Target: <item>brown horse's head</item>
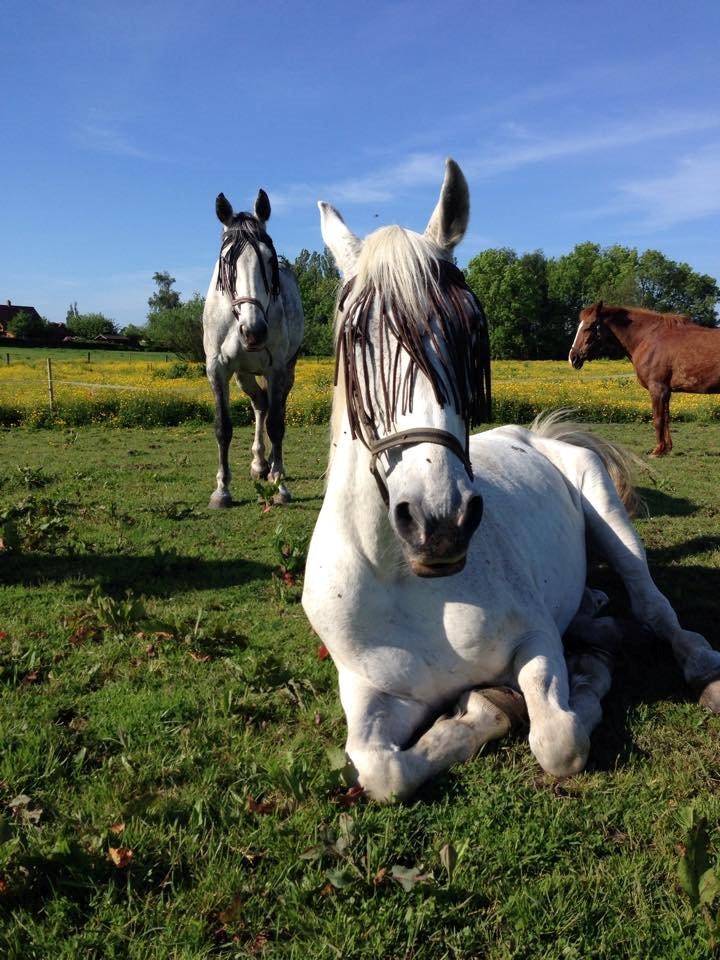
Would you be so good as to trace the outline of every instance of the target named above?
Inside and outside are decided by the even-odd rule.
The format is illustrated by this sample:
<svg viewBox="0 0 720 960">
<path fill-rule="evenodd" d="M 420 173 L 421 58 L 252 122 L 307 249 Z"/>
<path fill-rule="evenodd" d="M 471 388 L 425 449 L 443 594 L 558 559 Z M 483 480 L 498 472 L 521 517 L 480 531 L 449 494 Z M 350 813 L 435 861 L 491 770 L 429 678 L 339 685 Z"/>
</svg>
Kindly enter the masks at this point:
<svg viewBox="0 0 720 960">
<path fill-rule="evenodd" d="M 580 311 L 578 328 L 568 356 L 569 363 L 576 369 L 580 369 L 586 361 L 596 358 L 599 354 L 607 336 L 605 326 L 602 315 L 603 303 L 600 301 Z"/>
</svg>

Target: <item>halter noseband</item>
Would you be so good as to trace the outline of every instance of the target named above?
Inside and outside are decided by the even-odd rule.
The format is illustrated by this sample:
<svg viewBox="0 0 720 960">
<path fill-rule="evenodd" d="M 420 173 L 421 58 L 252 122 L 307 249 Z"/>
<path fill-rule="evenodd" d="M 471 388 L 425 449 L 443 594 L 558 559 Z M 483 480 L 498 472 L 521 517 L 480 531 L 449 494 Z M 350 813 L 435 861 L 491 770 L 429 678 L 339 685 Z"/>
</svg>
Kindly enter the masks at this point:
<svg viewBox="0 0 720 960">
<path fill-rule="evenodd" d="M 398 432 L 373 440 L 362 438 L 371 455 L 370 469 L 386 507 L 389 507 L 389 493 L 386 480 L 378 465 L 378 458 L 380 454 L 395 448 L 403 448 L 423 443 L 432 443 L 446 447 L 460 459 L 471 482 L 475 479 L 467 448 L 451 432 L 429 427 L 420 427 Z"/>
<path fill-rule="evenodd" d="M 267 310 L 257 298 L 243 296 L 231 300 L 231 306 L 236 317 L 239 319 L 239 311 L 235 309 L 235 308 L 244 303 L 252 304 L 260 310 L 266 323 L 268 322 L 267 314 Z"/>
</svg>

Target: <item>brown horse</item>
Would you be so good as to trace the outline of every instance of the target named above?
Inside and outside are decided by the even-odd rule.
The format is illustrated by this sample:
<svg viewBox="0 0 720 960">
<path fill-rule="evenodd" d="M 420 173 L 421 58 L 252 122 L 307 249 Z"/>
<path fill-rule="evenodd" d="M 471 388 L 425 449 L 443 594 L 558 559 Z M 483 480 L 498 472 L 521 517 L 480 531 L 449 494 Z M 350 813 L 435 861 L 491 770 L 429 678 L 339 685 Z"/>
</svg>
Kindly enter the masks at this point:
<svg viewBox="0 0 720 960">
<path fill-rule="evenodd" d="M 701 327 L 684 315 L 664 313 L 633 307 L 603 306 L 602 301 L 581 311 L 579 324 L 568 358 L 573 368 L 580 369 L 585 361 L 595 359 L 609 342 L 617 341 L 630 359 L 639 382 L 650 392 L 657 443 L 650 456 L 662 456 L 673 448 L 669 427 L 670 392 L 707 393 L 720 393 L 720 330 Z"/>
</svg>

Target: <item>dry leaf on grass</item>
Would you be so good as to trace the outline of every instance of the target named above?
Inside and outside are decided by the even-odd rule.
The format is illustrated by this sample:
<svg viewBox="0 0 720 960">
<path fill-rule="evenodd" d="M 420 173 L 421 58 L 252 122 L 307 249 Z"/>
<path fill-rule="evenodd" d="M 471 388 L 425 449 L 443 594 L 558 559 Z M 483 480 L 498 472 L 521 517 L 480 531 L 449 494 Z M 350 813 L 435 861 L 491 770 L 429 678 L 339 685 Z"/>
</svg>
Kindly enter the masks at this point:
<svg viewBox="0 0 720 960">
<path fill-rule="evenodd" d="M 327 659 L 330 655 L 327 647 L 323 643 L 317 647 L 317 655 L 318 659 L 323 660 Z"/>
<path fill-rule="evenodd" d="M 340 794 L 337 798 L 337 803 L 343 807 L 351 807 L 356 805 L 361 800 L 364 795 L 364 789 L 360 786 L 352 786 L 344 793 Z"/>
<path fill-rule="evenodd" d="M 127 867 L 133 859 L 134 852 L 132 849 L 125 847 L 109 847 L 108 852 L 109 857 L 112 862 L 117 868 L 122 869 Z"/>
<path fill-rule="evenodd" d="M 248 795 L 247 800 L 247 807 L 249 811 L 263 815 L 271 813 L 275 810 L 276 805 L 273 801 L 261 802 L 256 801 L 251 795 Z"/>
</svg>

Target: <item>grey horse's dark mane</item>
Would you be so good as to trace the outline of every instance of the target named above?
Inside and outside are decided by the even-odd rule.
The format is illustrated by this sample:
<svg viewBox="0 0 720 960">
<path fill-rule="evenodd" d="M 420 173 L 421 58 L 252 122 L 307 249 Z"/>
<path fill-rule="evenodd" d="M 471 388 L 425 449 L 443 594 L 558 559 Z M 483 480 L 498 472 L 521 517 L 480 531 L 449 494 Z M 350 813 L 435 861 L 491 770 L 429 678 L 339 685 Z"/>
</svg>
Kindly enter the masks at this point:
<svg viewBox="0 0 720 960">
<path fill-rule="evenodd" d="M 279 292 L 279 268 L 278 257 L 272 240 L 265 230 L 261 221 L 251 213 L 243 212 L 236 214 L 222 237 L 217 284 L 217 289 L 234 297 L 237 274 L 237 261 L 248 243 L 257 255 L 266 292 L 275 297 Z M 265 264 L 259 248 L 261 242 L 271 251 L 271 275 L 268 280 Z"/>
<path fill-rule="evenodd" d="M 419 372 L 428 378 L 440 406 L 451 403 L 465 422 L 468 435 L 470 426 L 489 419 L 491 400 L 489 339 L 487 322 L 482 306 L 468 286 L 461 271 L 449 261 L 432 258 L 428 263 L 433 276 L 424 279 L 426 309 L 419 312 L 411 310 L 391 293 L 385 293 L 371 282 L 356 293 L 354 277 L 343 287 L 338 303 L 335 382 L 344 381 L 346 405 L 352 437 L 366 438 L 363 428 L 375 431 L 377 421 L 371 386 L 375 378 L 390 427 L 399 411 L 403 414 L 411 411 L 414 386 Z M 409 357 L 409 363 L 402 369 L 400 362 L 403 353 Z"/>
</svg>

